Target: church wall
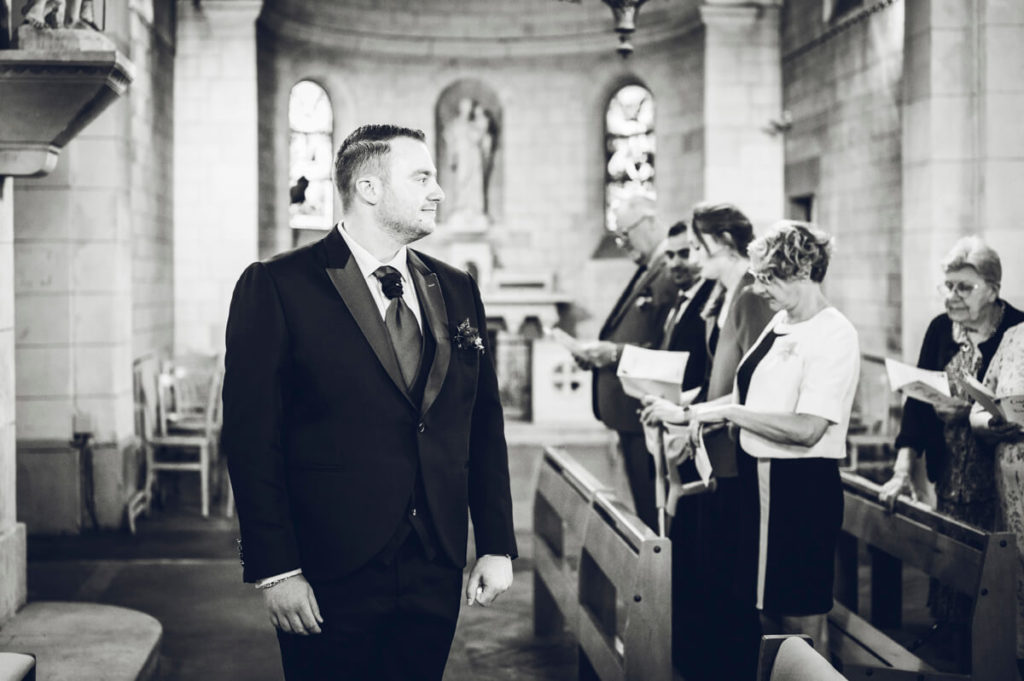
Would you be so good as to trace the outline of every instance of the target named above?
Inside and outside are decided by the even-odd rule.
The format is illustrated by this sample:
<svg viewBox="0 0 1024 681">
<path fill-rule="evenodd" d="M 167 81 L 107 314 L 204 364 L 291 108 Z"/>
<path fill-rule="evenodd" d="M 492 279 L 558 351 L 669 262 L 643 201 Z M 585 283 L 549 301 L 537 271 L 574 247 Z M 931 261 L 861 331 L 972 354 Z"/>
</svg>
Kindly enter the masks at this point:
<svg viewBox="0 0 1024 681">
<path fill-rule="evenodd" d="M 484 238 L 493 245 L 498 267 L 521 272 L 555 272 L 557 289 L 576 297 L 584 317 L 580 333 L 594 335 L 633 268 L 627 260 L 591 261 L 592 256 L 604 236 L 604 118 L 607 101 L 618 86 L 637 81 L 653 91 L 656 107 L 658 215 L 665 227 L 686 216 L 702 192 L 700 131 L 703 107 L 700 85 L 703 70 L 699 29 L 675 41 L 639 47 L 627 62 L 614 53 L 614 37 L 610 33 L 607 52 L 498 59 L 413 59 L 396 55 L 365 55 L 292 42 L 263 26 L 260 31 L 260 248 L 262 257 L 289 246 L 287 166 L 288 145 L 287 100 L 290 87 L 301 79 L 312 79 L 325 88 L 331 98 L 335 115 L 335 148 L 358 124 L 387 121 L 424 129 L 431 149 L 436 149 L 435 106 L 447 86 L 464 79 L 479 81 L 495 92 L 502 106 L 501 143 L 504 184 L 500 213 Z M 422 248 L 442 253 L 447 235 L 442 223 L 438 236 L 424 241 Z"/>
<path fill-rule="evenodd" d="M 150 14 L 135 12 L 131 17 L 132 58 L 137 74 L 128 92 L 131 143 L 133 150 L 130 163 L 131 192 L 130 207 L 132 231 L 132 306 L 133 354 L 136 358 L 154 351 L 169 352 L 174 342 L 174 234 L 174 145 L 175 20 L 172 4 L 154 3 L 155 12 Z"/>
<path fill-rule="evenodd" d="M 864 3 L 878 9 L 841 28 L 822 19 L 822 0 L 792 0 L 782 6 L 783 57 L 782 62 L 784 108 L 791 115 L 791 127 L 785 132 L 786 194 L 789 200 L 812 196 L 812 219 L 836 237 L 834 257 L 825 283 L 830 300 L 858 327 L 863 352 L 898 355 L 901 349 L 901 220 L 902 198 L 901 149 L 901 93 L 903 66 L 903 1 Z M 800 209 L 791 204 L 789 217 L 802 217 Z"/>
<path fill-rule="evenodd" d="M 254 0 L 206 3 L 197 8 L 189 1 L 179 1 L 177 59 L 174 82 L 174 293 L 174 353 L 223 353 L 226 315 L 233 287 L 244 266 L 257 259 L 257 126 L 255 19 L 260 3 Z"/>
</svg>

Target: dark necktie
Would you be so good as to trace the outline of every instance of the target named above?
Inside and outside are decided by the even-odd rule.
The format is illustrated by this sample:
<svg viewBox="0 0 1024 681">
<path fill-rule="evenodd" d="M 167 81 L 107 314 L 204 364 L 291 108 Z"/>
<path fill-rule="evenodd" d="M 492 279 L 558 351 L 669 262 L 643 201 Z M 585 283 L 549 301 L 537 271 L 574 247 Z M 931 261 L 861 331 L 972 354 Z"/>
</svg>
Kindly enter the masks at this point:
<svg viewBox="0 0 1024 681">
<path fill-rule="evenodd" d="M 689 298 L 680 290 L 676 303 L 671 307 L 666 319 L 663 334 L 661 349 L 666 351 L 671 343 L 671 339 L 680 314 L 680 310 Z"/>
<path fill-rule="evenodd" d="M 384 295 L 391 301 L 385 312 L 385 325 L 390 335 L 406 387 L 410 388 L 415 381 L 420 361 L 422 336 L 414 314 L 402 298 L 403 291 L 401 274 L 395 269 L 389 266 L 383 266 L 374 271 L 373 275 L 380 281 Z"/>
</svg>

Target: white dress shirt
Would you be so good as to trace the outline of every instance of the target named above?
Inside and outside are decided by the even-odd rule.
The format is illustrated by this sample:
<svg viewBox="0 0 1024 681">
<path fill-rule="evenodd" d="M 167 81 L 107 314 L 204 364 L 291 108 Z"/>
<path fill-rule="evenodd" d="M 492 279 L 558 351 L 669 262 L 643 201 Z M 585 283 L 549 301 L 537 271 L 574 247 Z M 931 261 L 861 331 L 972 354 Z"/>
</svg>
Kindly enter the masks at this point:
<svg viewBox="0 0 1024 681">
<path fill-rule="evenodd" d="M 408 248 L 403 245 L 389 262 L 383 262 L 379 260 L 362 246 L 345 229 L 342 222 L 338 222 L 337 229 L 349 247 L 352 255 L 363 276 L 364 280 L 383 320 L 390 301 L 385 295 L 381 283 L 373 273 L 381 266 L 389 266 L 398 271 L 402 278 L 403 300 L 413 313 L 422 334 L 422 326 L 421 312 L 415 287 L 412 281 L 408 263 Z"/>
</svg>

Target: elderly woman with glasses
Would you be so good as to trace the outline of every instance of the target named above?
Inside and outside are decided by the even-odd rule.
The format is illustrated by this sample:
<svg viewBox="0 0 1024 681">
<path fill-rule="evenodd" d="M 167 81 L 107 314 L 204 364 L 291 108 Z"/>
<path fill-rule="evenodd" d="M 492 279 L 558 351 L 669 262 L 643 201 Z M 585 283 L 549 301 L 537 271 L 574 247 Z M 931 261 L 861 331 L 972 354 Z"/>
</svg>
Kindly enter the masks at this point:
<svg viewBox="0 0 1024 681">
<path fill-rule="evenodd" d="M 993 445 L 977 437 L 969 425 L 971 399 L 959 381 L 950 380 L 953 401 L 949 405 L 934 406 L 910 398 L 905 404 L 900 431 L 895 442 L 897 456 L 892 479 L 883 486 L 881 500 L 890 503 L 900 491 L 908 490 L 916 499 L 919 491 L 911 483 L 910 469 L 914 458 L 924 455 L 928 478 L 935 484 L 936 510 L 985 530 L 994 530 L 997 514 L 997 494 Z M 951 379 L 963 376 L 983 378 L 1007 329 L 1024 321 L 1024 314 L 1000 298 L 1001 265 L 999 255 L 976 235 L 959 239 L 941 263 L 945 279 L 939 287 L 947 310 L 932 320 L 925 334 L 918 361 L 919 368 L 946 372 Z M 932 614 L 941 625 L 950 628 L 958 657 L 965 657 L 970 600 L 948 589 L 933 586 L 931 594 Z"/>
<path fill-rule="evenodd" d="M 860 357 L 858 335 L 853 326 L 826 298 L 821 287 L 831 256 L 831 237 L 809 224 L 783 220 L 751 244 L 749 250 L 756 290 L 777 312 L 737 368 L 732 395 L 716 404 L 694 407 L 689 421 L 693 424 L 725 422 L 738 433 L 738 461 L 745 516 L 744 561 L 750 566 L 748 592 L 769 628 L 811 635 L 816 649 L 827 655 L 827 612 L 831 610 L 835 547 L 842 521 L 843 496 L 838 464 L 846 452 L 845 440 L 859 373 Z"/>
</svg>

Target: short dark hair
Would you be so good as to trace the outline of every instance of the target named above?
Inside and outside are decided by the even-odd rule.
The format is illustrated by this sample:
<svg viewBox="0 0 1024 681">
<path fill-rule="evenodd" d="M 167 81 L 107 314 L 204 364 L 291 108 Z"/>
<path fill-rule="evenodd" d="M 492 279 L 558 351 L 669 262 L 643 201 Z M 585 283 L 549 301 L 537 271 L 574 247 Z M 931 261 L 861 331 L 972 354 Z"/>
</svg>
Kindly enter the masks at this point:
<svg viewBox="0 0 1024 681">
<path fill-rule="evenodd" d="M 698 203 L 693 210 L 693 220 L 694 234 L 703 243 L 703 234 L 712 235 L 720 242 L 732 248 L 742 256 L 747 257 L 748 247 L 754 236 L 752 223 L 735 205 L 728 203 Z"/>
<path fill-rule="evenodd" d="M 420 130 L 389 124 L 371 124 L 359 127 L 346 138 L 338 150 L 334 166 L 335 184 L 341 197 L 342 205 L 347 208 L 351 205 L 354 188 L 354 179 L 369 166 L 383 178 L 387 179 L 387 166 L 382 162 L 391 150 L 390 140 L 400 137 L 405 137 L 425 143 L 425 134 Z"/>
<path fill-rule="evenodd" d="M 667 235 L 669 238 L 674 237 L 687 232 L 688 226 L 686 222 L 682 220 L 680 220 L 669 228 Z"/>
</svg>

